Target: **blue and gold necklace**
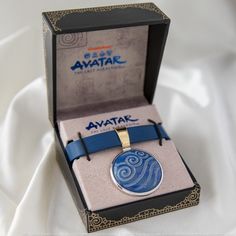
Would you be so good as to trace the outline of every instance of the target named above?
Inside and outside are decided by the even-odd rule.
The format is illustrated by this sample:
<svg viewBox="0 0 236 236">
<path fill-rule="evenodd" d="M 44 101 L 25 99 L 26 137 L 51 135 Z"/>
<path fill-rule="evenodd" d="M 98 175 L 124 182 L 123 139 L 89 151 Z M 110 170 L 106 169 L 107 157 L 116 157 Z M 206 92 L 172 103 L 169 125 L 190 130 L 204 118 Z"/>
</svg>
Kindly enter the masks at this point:
<svg viewBox="0 0 236 236">
<path fill-rule="evenodd" d="M 152 123 L 154 124 L 125 128 L 125 127 L 112 130 L 104 133 L 98 134 L 83 138 L 79 132 L 79 140 L 69 142 L 66 147 L 66 151 L 68 160 L 71 164 L 76 159 L 86 156 L 88 161 L 91 161 L 89 154 L 117 147 L 122 147 L 122 152 L 117 155 L 112 162 L 110 170 L 111 179 L 120 190 L 128 194 L 139 196 L 145 196 L 155 191 L 160 185 L 164 176 L 162 167 L 159 161 L 151 154 L 143 150 L 131 148 L 131 144 L 154 140 L 159 140 L 159 144 L 162 145 L 162 139 L 170 139 L 161 124 Z"/>
</svg>

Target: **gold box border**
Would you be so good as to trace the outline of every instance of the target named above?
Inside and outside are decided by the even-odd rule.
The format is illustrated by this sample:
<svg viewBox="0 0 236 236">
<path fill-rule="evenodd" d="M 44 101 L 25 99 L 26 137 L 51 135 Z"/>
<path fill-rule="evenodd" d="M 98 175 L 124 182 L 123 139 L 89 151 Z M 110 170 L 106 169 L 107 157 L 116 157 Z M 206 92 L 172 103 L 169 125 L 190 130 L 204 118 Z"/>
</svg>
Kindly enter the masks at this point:
<svg viewBox="0 0 236 236">
<path fill-rule="evenodd" d="M 101 216 L 97 213 L 92 212 L 87 215 L 88 225 L 88 232 L 92 232 L 112 227 L 132 222 L 162 214 L 170 212 L 189 207 L 193 206 L 198 205 L 200 196 L 200 188 L 199 184 L 195 183 L 195 187 L 194 188 L 188 196 L 183 200 L 175 205 L 168 205 L 161 209 L 152 208 L 141 211 L 133 216 L 131 217 L 126 216 L 118 220 L 110 220 L 105 217 Z"/>
<path fill-rule="evenodd" d="M 110 11 L 114 9 L 136 8 L 138 8 L 155 12 L 159 13 L 162 17 L 162 19 L 168 19 L 168 18 L 155 4 L 151 3 L 139 3 L 137 4 L 130 4 L 116 5 L 100 7 L 84 8 L 78 9 L 74 9 L 58 11 L 46 12 L 46 14 L 55 32 L 60 31 L 61 31 L 61 28 L 57 26 L 57 22 L 63 17 L 69 14 L 76 13 L 95 12 L 101 12 Z"/>
</svg>

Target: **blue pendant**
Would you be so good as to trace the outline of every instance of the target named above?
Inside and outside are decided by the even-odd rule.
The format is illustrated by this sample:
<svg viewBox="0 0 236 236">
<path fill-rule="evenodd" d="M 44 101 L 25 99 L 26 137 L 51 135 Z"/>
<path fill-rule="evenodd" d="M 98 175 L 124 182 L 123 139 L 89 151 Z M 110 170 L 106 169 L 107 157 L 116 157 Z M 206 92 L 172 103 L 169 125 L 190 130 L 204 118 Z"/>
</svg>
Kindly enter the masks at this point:
<svg viewBox="0 0 236 236">
<path fill-rule="evenodd" d="M 116 156 L 112 163 L 111 170 L 110 169 L 112 179 L 115 184 L 123 191 L 129 194 L 134 195 L 141 195 L 139 196 L 147 195 L 151 193 L 157 189 L 160 185 L 163 178 L 163 172 L 162 168 L 160 164 L 155 157 L 145 151 L 135 149 L 131 149 L 127 151 L 124 151 Z"/>
</svg>

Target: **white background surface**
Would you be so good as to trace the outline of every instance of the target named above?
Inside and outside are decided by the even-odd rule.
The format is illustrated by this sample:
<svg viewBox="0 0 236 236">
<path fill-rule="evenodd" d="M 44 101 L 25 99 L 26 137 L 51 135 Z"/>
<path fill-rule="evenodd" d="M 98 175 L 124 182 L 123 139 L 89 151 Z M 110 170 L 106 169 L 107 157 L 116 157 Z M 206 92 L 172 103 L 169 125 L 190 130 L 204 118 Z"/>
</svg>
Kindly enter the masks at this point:
<svg viewBox="0 0 236 236">
<path fill-rule="evenodd" d="M 203 235 L 228 234 L 236 235 L 236 150 L 235 146 L 236 132 L 235 86 L 236 66 L 236 0 L 197 0 L 181 0 L 175 1 L 161 0 L 155 2 L 172 20 L 169 37 L 167 43 L 155 99 L 167 130 L 186 160 L 202 187 L 201 202 L 199 206 L 102 231 L 92 234 L 129 235 L 141 234 L 184 235 L 199 234 Z M 41 11 L 94 6 L 121 3 L 126 1 L 60 1 L 0 0 L 0 114 L 0 235 L 47 234 L 79 235 L 86 233 L 61 173 L 56 163 L 52 147 L 53 142 L 52 130 L 47 117 L 47 106 L 45 85 L 41 19 Z"/>
</svg>

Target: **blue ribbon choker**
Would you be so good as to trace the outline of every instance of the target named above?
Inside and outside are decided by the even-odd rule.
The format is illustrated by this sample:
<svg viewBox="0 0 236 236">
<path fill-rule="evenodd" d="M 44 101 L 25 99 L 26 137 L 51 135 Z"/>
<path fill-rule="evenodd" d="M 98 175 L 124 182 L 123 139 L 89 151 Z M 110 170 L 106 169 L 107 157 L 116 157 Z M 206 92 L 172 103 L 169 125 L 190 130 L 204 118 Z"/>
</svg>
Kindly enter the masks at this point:
<svg viewBox="0 0 236 236">
<path fill-rule="evenodd" d="M 66 147 L 66 151 L 68 156 L 69 161 L 72 162 L 76 159 L 86 156 L 90 161 L 89 154 L 94 153 L 108 149 L 118 147 L 122 147 L 121 142 L 115 130 L 110 131 L 102 133 L 83 138 L 79 132 L 79 139 L 75 141 L 69 142 Z M 159 140 L 160 144 L 161 144 L 162 139 L 166 139 L 166 140 L 170 139 L 161 124 L 154 124 L 139 126 L 131 127 L 127 128 L 127 130 L 131 144 L 148 141 L 155 140 Z"/>
</svg>

